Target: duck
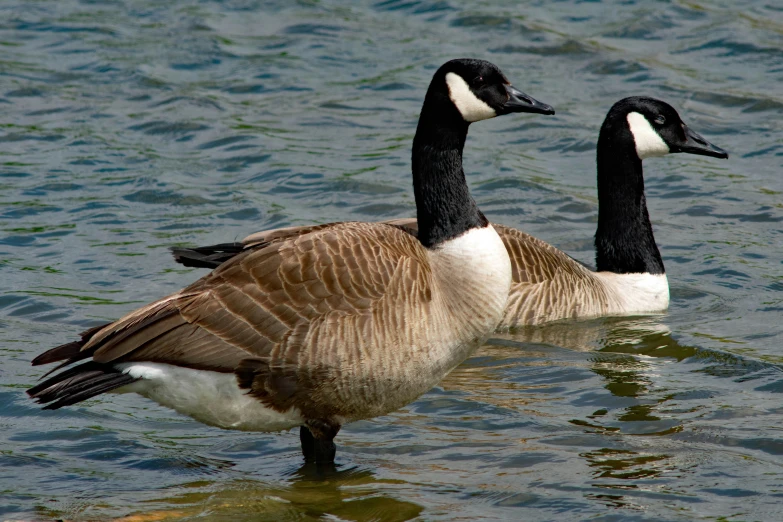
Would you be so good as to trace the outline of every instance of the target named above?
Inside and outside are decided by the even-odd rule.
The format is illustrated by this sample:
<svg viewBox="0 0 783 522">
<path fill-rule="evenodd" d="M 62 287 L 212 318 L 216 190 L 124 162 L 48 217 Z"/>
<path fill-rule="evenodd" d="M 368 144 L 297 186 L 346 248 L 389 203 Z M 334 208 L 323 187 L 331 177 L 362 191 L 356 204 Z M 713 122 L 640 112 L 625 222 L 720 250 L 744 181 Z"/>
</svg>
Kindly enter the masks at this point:
<svg viewBox="0 0 783 522">
<path fill-rule="evenodd" d="M 506 248 L 470 194 L 461 161 L 469 124 L 512 113 L 554 114 L 554 109 L 516 89 L 496 65 L 479 59 L 455 59 L 437 68 L 425 96 L 412 146 L 412 177 L 419 226 L 416 236 L 388 223 L 346 222 L 318 228 L 239 253 L 187 287 L 129 313 L 114 322 L 90 328 L 76 340 L 51 349 L 34 358 L 32 365 L 60 363 L 26 393 L 49 410 L 66 407 L 107 392 L 135 393 L 213 427 L 273 433 L 298 427 L 304 460 L 320 465 L 333 464 L 336 453 L 335 437 L 344 424 L 387 414 L 409 403 L 430 389 L 485 341 L 501 320 L 511 282 L 511 268 Z"/>
<path fill-rule="evenodd" d="M 537 325 L 557 320 L 657 313 L 668 309 L 670 299 L 668 282 L 662 258 L 655 241 L 646 203 L 642 162 L 646 159 L 674 153 L 685 153 L 727 159 L 728 153 L 710 142 L 686 125 L 673 107 L 662 100 L 645 96 L 634 96 L 621 99 L 610 108 L 600 129 L 596 148 L 597 162 L 598 223 L 594 241 L 596 266 L 592 269 L 553 246 L 518 229 L 500 224 L 493 224 L 508 251 L 512 268 L 512 285 L 503 318 L 497 327 L 500 331 L 531 325 Z M 240 252 L 309 231 L 313 226 L 283 228 L 252 234 L 240 242 L 219 244 L 205 247 L 172 249 L 176 261 L 187 266 L 213 268 Z M 386 221 L 416 235 L 419 226 L 416 219 L 405 218 Z"/>
</svg>

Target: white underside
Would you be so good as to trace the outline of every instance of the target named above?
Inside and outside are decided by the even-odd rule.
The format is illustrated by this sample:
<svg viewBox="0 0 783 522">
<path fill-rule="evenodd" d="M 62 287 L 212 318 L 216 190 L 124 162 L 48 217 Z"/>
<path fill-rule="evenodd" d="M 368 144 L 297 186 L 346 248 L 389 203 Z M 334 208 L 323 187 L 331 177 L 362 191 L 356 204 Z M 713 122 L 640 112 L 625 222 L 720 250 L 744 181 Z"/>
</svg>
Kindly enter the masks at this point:
<svg viewBox="0 0 783 522">
<path fill-rule="evenodd" d="M 268 432 L 285 430 L 301 425 L 305 422 L 297 408 L 293 408 L 283 414 L 266 407 L 257 399 L 247 394 L 247 390 L 240 389 L 234 374 L 223 373 L 185 368 L 168 364 L 143 362 L 145 363 L 116 363 L 115 367 L 128 374 L 141 380 L 118 389 L 119 393 L 134 392 L 206 424 L 227 429 Z"/>
<path fill-rule="evenodd" d="M 438 270 L 435 274 L 441 283 L 440 288 L 452 308 L 463 301 L 466 307 L 478 309 L 484 314 L 490 315 L 497 313 L 499 321 L 505 308 L 511 283 L 511 263 L 505 246 L 492 225 L 481 228 L 473 228 L 463 234 L 440 245 L 431 255 L 437 258 Z M 462 319 L 471 321 L 474 317 L 466 317 Z"/>
<path fill-rule="evenodd" d="M 608 292 L 614 299 L 610 306 L 609 314 L 630 314 L 663 311 L 668 308 L 670 299 L 668 282 L 666 274 L 653 275 L 649 274 L 618 274 L 610 272 L 595 272 L 594 275 L 602 281 Z"/>
</svg>

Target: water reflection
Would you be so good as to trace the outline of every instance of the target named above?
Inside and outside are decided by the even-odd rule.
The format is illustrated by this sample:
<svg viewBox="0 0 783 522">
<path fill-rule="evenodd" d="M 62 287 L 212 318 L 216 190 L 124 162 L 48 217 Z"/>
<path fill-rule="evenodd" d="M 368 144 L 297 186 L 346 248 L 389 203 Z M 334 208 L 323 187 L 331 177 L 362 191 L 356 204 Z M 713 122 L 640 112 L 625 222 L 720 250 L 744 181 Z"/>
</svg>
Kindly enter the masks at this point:
<svg viewBox="0 0 783 522">
<path fill-rule="evenodd" d="M 507 341 L 545 343 L 583 352 L 591 351 L 587 359 L 591 371 L 602 378 L 605 389 L 618 399 L 627 399 L 631 402 L 611 416 L 606 408 L 587 416 L 592 422 L 580 419 L 570 421 L 575 424 L 639 435 L 669 434 L 682 428 L 655 412 L 674 396 L 668 395 L 654 397 L 661 388 L 661 367 L 669 362 L 680 362 L 695 356 L 700 351 L 695 347 L 680 344 L 672 335 L 668 327 L 655 316 L 650 317 L 606 318 L 579 323 L 557 324 L 537 329 L 521 329 L 504 336 Z M 615 402 L 630 402 L 619 400 Z"/>
<path fill-rule="evenodd" d="M 337 520 L 364 521 L 380 520 L 398 522 L 414 519 L 423 511 L 422 506 L 409 501 L 396 499 L 389 495 L 379 493 L 378 486 L 390 489 L 402 481 L 376 478 L 371 470 L 355 468 L 342 469 L 332 466 L 328 468 L 307 464 L 292 472 L 285 481 L 238 480 L 230 482 L 197 481 L 176 486 L 181 492 L 151 502 L 168 506 L 163 509 L 144 510 L 118 520 L 125 522 L 144 522 L 174 520 L 193 517 L 205 520 L 291 521 L 332 519 Z"/>
<path fill-rule="evenodd" d="M 578 351 L 595 351 L 621 353 L 632 353 L 655 356 L 674 357 L 680 360 L 693 354 L 690 350 L 678 351 L 666 350 L 664 354 L 658 355 L 650 352 L 669 347 L 683 347 L 671 335 L 671 330 L 663 321 L 664 315 L 627 317 L 608 317 L 579 321 L 561 321 L 535 327 L 521 327 L 508 332 L 495 335 L 491 342 L 498 340 L 516 343 L 534 343 L 551 345 Z"/>
<path fill-rule="evenodd" d="M 595 469 L 595 477 L 621 480 L 636 479 L 659 476 L 662 470 L 659 464 L 671 455 L 653 455 L 641 456 L 632 451 L 603 448 L 595 451 L 583 453 L 582 457 L 587 459 L 591 467 Z"/>
<path fill-rule="evenodd" d="M 591 448 L 578 454 L 592 474 L 588 483 L 591 487 L 618 491 L 612 494 L 585 493 L 585 497 L 613 507 L 638 507 L 642 496 L 659 489 L 672 472 L 681 472 L 690 464 L 681 460 L 678 451 L 660 451 L 673 443 L 671 437 L 683 431 L 699 406 L 683 408 L 683 395 L 674 391 L 681 379 L 698 368 L 684 367 L 671 371 L 687 361 L 702 360 L 716 354 L 677 342 L 661 316 L 606 318 L 587 321 L 555 323 L 541 327 L 523 328 L 497 336 L 472 359 L 450 375 L 443 384 L 446 389 L 458 389 L 470 394 L 472 399 L 531 417 L 558 416 L 578 431 L 564 430 L 561 435 L 542 434 L 531 439 L 524 449 L 536 451 L 536 446 L 554 443 Z"/>
</svg>

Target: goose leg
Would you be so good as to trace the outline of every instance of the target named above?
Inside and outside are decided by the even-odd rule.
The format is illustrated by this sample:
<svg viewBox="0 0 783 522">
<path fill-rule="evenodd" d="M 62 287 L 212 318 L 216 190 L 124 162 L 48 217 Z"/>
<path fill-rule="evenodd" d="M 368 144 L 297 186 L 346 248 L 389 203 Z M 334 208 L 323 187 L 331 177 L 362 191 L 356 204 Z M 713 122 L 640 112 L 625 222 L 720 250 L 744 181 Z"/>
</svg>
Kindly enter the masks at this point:
<svg viewBox="0 0 783 522">
<path fill-rule="evenodd" d="M 314 462 L 317 464 L 333 464 L 336 452 L 336 446 L 333 440 L 339 431 L 341 426 L 328 421 L 318 420 L 310 420 L 304 425 L 300 427 L 300 439 L 302 451 L 306 462 Z"/>
<path fill-rule="evenodd" d="M 315 439 L 307 426 L 303 425 L 300 428 L 300 439 L 302 452 L 306 462 L 315 462 Z"/>
</svg>

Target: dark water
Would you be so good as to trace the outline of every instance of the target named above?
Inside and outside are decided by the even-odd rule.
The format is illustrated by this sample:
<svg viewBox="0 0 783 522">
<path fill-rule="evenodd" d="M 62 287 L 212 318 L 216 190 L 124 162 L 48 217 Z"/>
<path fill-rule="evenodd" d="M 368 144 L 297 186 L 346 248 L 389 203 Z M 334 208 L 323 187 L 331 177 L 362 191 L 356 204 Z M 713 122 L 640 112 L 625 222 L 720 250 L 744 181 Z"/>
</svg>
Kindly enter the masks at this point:
<svg viewBox="0 0 783 522">
<path fill-rule="evenodd" d="M 255 520 L 780 520 L 783 509 L 783 180 L 783 8 L 773 0 L 694 2 L 494 2 L 388 0 L 379 2 L 39 1 L 5 0 L 0 9 L 0 519 Z M 732 153 L 729 162 L 688 155 L 649 160 L 645 163 L 649 207 L 671 283 L 673 303 L 667 315 L 563 323 L 499 336 L 419 401 L 389 416 L 348 426 L 340 433 L 339 471 L 326 477 L 300 467 L 297 433 L 245 434 L 208 428 L 135 396 L 106 396 L 69 410 L 42 413 L 23 393 L 43 372 L 28 365 L 35 353 L 72 339 L 76 333 L 183 286 L 202 273 L 173 265 L 166 247 L 228 241 L 263 228 L 347 219 L 376 220 L 413 214 L 408 151 L 424 91 L 437 64 L 458 56 L 484 57 L 500 65 L 516 86 L 557 108 L 557 117 L 516 116 L 473 125 L 465 154 L 473 194 L 490 218 L 531 232 L 589 263 L 596 216 L 594 145 L 599 125 L 612 102 L 631 94 L 649 94 L 672 102 L 692 127 Z"/>
</svg>

